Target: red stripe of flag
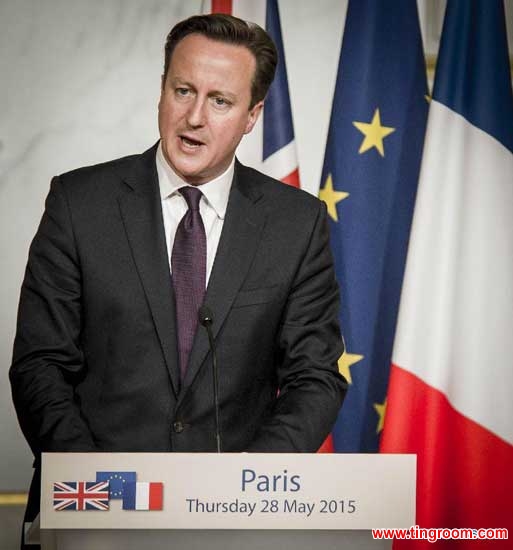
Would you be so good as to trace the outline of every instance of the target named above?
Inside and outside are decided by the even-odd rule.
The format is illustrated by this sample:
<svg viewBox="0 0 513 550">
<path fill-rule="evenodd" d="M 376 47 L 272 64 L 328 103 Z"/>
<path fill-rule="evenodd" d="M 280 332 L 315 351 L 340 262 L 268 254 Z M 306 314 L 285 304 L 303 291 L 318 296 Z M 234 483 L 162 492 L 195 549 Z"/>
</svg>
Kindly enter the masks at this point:
<svg viewBox="0 0 513 550">
<path fill-rule="evenodd" d="M 232 0 L 212 0 L 211 5 L 211 12 L 214 13 L 232 14 Z"/>
<path fill-rule="evenodd" d="M 282 178 L 281 179 L 282 182 L 291 186 L 299 188 L 300 187 L 299 170 L 295 169 L 293 172 L 286 176 Z"/>
<path fill-rule="evenodd" d="M 77 499 L 77 509 L 80 510 L 84 510 L 85 508 L 85 500 L 87 497 L 87 495 L 85 491 L 85 483 L 83 482 L 78 482 L 77 485 L 77 490 L 74 496 L 72 497 Z"/>
<path fill-rule="evenodd" d="M 381 442 L 381 452 L 416 453 L 418 458 L 417 501 L 417 523 L 420 527 L 499 528 L 508 528 L 511 536 L 513 529 L 512 497 L 513 493 L 513 447 L 480 425 L 455 410 L 444 394 L 428 385 L 418 377 L 396 365 L 392 365 L 385 426 Z M 511 548 L 511 541 L 483 541 L 479 543 L 453 540 L 449 543 L 451 548 L 467 549 L 470 544 L 479 544 L 479 548 Z M 416 541 L 395 541 L 393 549 L 408 550 L 432 547 L 432 543 Z"/>
<path fill-rule="evenodd" d="M 157 483 L 153 482 L 149 484 L 149 510 L 163 510 L 163 483 Z"/>
<path fill-rule="evenodd" d="M 318 450 L 317 453 L 334 453 L 334 446 L 332 434 L 329 434 L 328 436 L 321 446 Z"/>
</svg>

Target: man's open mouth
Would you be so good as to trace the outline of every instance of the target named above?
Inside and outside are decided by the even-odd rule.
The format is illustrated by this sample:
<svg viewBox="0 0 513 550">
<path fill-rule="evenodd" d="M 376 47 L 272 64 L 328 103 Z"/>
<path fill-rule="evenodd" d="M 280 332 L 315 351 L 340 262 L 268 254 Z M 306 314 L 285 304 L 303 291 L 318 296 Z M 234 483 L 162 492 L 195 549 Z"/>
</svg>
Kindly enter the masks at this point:
<svg viewBox="0 0 513 550">
<path fill-rule="evenodd" d="M 199 141 L 187 136 L 186 136 L 181 135 L 180 138 L 183 144 L 188 147 L 191 148 L 197 148 L 204 144 L 203 142 Z"/>
</svg>

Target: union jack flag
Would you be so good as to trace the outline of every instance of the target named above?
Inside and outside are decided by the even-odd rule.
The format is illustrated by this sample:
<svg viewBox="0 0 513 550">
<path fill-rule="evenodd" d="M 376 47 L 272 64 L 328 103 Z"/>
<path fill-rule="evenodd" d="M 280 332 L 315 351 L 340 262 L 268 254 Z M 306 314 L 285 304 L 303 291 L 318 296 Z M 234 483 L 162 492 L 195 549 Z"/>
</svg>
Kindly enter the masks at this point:
<svg viewBox="0 0 513 550">
<path fill-rule="evenodd" d="M 53 502 L 54 510 L 58 511 L 67 510 L 96 510 L 105 511 L 109 510 L 109 481 L 95 482 L 78 481 L 76 482 L 54 482 L 53 495 Z"/>
</svg>

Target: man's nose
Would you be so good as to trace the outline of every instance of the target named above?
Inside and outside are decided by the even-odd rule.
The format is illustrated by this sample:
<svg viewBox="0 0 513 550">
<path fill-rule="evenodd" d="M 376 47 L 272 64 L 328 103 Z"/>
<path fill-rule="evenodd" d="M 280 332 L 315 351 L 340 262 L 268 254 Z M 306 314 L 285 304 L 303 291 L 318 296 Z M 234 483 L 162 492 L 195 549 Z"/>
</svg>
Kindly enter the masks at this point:
<svg viewBox="0 0 513 550">
<path fill-rule="evenodd" d="M 206 100 L 199 97 L 196 97 L 194 101 L 190 103 L 189 109 L 187 113 L 187 122 L 191 128 L 195 128 L 203 126 L 205 124 L 206 108 Z"/>
</svg>

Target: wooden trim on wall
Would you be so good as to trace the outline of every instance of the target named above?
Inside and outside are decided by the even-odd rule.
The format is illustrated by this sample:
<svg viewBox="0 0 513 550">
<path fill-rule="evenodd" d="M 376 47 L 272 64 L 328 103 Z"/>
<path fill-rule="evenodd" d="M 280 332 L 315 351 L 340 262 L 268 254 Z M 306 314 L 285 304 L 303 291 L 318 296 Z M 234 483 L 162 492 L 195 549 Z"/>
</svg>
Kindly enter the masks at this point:
<svg viewBox="0 0 513 550">
<path fill-rule="evenodd" d="M 0 493 L 0 506 L 25 506 L 27 502 L 28 495 L 25 493 Z"/>
</svg>

